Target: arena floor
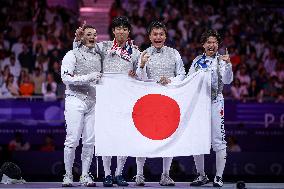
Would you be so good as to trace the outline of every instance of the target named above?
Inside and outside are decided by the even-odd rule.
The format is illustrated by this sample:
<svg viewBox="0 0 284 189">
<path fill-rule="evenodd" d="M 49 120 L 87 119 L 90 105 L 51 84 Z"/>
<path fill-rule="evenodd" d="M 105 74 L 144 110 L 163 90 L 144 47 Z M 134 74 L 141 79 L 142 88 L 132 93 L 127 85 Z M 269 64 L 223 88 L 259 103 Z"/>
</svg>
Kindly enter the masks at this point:
<svg viewBox="0 0 284 189">
<path fill-rule="evenodd" d="M 8 185 L 0 184 L 0 188 L 41 188 L 45 189 L 62 188 L 60 182 L 28 182 L 25 184 L 20 184 Z M 204 189 L 213 188 L 212 183 L 209 183 L 201 187 L 189 187 L 189 183 L 181 182 L 177 182 L 175 187 L 163 187 L 158 184 L 159 183 L 153 182 L 147 182 L 145 186 L 144 187 L 145 188 L 149 189 L 162 188 L 168 188 L 166 189 L 175 188 L 180 188 L 178 189 L 186 188 L 193 188 Z M 249 189 L 284 189 L 284 183 L 246 183 L 246 188 Z M 236 189 L 236 183 L 225 183 L 222 189 Z M 74 189 L 79 188 L 81 189 L 85 187 L 82 187 L 76 181 L 73 187 L 70 187 Z M 133 182 L 132 183 L 131 181 L 129 186 L 124 188 L 143 188 L 143 187 L 139 187 L 135 186 Z M 101 182 L 98 182 L 97 185 L 96 189 L 106 189 L 103 187 Z M 117 188 L 116 185 L 115 188 Z M 124 187 L 119 187 L 122 188 Z"/>
</svg>

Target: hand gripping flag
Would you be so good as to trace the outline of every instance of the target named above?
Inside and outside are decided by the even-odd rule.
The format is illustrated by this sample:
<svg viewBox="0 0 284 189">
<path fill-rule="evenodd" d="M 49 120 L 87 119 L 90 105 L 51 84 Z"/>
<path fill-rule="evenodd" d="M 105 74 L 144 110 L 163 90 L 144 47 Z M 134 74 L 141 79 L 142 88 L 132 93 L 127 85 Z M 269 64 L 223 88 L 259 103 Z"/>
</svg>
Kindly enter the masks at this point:
<svg viewBox="0 0 284 189">
<path fill-rule="evenodd" d="M 210 150 L 211 132 L 211 76 L 210 72 L 205 72 L 201 70 L 190 76 L 178 84 L 170 84 L 166 86 L 162 86 L 154 82 L 146 82 L 135 80 L 127 76 L 120 74 L 105 74 L 100 85 L 97 85 L 96 116 L 95 128 L 96 142 L 96 154 L 106 156 L 122 156 L 145 157 L 164 157 L 185 156 L 201 154 L 208 154 Z"/>
</svg>

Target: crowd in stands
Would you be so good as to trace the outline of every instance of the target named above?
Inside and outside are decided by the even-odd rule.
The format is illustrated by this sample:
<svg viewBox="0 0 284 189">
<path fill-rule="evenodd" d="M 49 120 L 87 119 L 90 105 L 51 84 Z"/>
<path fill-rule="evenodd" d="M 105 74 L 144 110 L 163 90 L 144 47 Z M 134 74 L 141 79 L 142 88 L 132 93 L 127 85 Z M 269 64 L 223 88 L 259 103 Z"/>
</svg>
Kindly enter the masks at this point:
<svg viewBox="0 0 284 189">
<path fill-rule="evenodd" d="M 147 27 L 152 20 L 160 20 L 166 23 L 168 30 L 167 45 L 177 49 L 181 54 L 186 70 L 190 67 L 192 60 L 198 55 L 204 52 L 199 40 L 202 32 L 208 28 L 217 29 L 223 38 L 220 50 L 221 55 L 227 47 L 228 48 L 233 66 L 234 76 L 234 82 L 224 88 L 224 97 L 242 101 L 255 100 L 262 103 L 263 99 L 278 102 L 284 102 L 284 46 L 283 42 L 284 14 L 283 10 L 271 4 L 267 6 L 264 1 L 252 0 L 247 1 L 243 0 L 232 1 L 226 0 L 217 1 L 203 0 L 115 0 L 110 10 L 110 20 L 119 15 L 125 15 L 129 17 L 133 26 L 131 34 L 135 44 L 143 50 L 150 46 L 147 31 Z M 61 80 L 60 73 L 60 66 L 63 55 L 72 48 L 72 43 L 74 36 L 74 32 L 78 26 L 78 14 L 61 7 L 48 7 L 45 0 L 38 1 L 28 0 L 23 1 L 9 0 L 2 0 L 0 14 L 1 19 L 0 26 L 0 98 L 27 96 L 44 96 L 48 101 L 64 95 L 64 85 Z"/>
<path fill-rule="evenodd" d="M 225 97 L 243 101 L 250 100 L 255 100 L 259 102 L 266 100 L 279 102 L 284 100 L 284 46 L 283 41 L 284 17 L 283 6 L 281 10 L 278 4 L 270 1 L 265 4 L 265 1 L 251 0 L 239 0 L 235 1 L 225 0 L 218 1 L 202 0 L 182 0 L 178 1 L 172 0 L 115 0 L 109 13 L 111 19 L 119 15 L 125 15 L 129 17 L 133 25 L 132 30 L 132 37 L 135 43 L 143 50 L 147 48 L 150 44 L 147 33 L 147 27 L 154 18 L 165 22 L 168 30 L 167 45 L 177 49 L 181 55 L 186 69 L 188 70 L 194 57 L 204 52 L 200 43 L 200 34 L 208 28 L 217 29 L 223 38 L 220 50 L 221 55 L 228 48 L 233 66 L 234 76 L 234 83 L 224 88 Z"/>
<path fill-rule="evenodd" d="M 68 9 L 60 7 L 48 7 L 45 0 L 36 1 L 30 0 L 21 1 L 11 0 L 1 0 L 0 17 L 1 17 L 0 28 L 0 98 L 15 97 L 40 96 L 47 100 L 56 99 L 56 96 L 62 97 L 64 93 L 64 86 L 61 80 L 60 71 L 60 67 L 61 61 L 65 53 L 72 48 L 72 43 L 74 36 L 74 32 L 78 25 L 78 13 L 75 13 Z"/>
</svg>

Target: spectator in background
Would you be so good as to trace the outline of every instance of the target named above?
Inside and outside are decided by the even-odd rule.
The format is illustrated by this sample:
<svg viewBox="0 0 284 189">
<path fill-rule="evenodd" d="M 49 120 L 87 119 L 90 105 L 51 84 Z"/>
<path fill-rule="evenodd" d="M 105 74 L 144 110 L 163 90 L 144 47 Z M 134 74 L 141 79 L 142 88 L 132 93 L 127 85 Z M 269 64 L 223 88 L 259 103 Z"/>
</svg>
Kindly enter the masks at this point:
<svg viewBox="0 0 284 189">
<path fill-rule="evenodd" d="M 56 93 L 57 89 L 57 84 L 54 80 L 54 78 L 52 73 L 48 73 L 46 79 L 46 81 L 42 83 L 42 93 L 43 95 L 47 93 L 47 85 L 50 84 L 52 91 L 52 92 Z"/>
<path fill-rule="evenodd" d="M 144 37 L 147 33 L 145 27 L 144 28 L 141 20 L 138 20 L 137 25 L 134 25 L 132 31 L 135 43 L 137 46 L 141 46 L 142 45 L 144 41 Z"/>
<path fill-rule="evenodd" d="M 268 81 L 268 83 L 265 83 L 264 86 L 264 97 L 265 97 L 269 100 L 271 100 L 275 101 L 278 97 L 279 92 L 280 92 L 282 87 L 281 84 L 278 83 L 278 78 L 275 76 L 271 76 Z"/>
<path fill-rule="evenodd" d="M 49 66 L 48 70 L 51 71 L 53 66 L 54 61 L 55 62 L 59 62 L 61 61 L 63 57 L 59 49 L 54 49 L 50 51 L 49 51 L 48 55 L 49 59 Z"/>
<path fill-rule="evenodd" d="M 2 91 L 3 96 L 8 97 L 19 96 L 19 88 L 17 84 L 18 83 L 14 81 L 14 76 L 11 74 L 10 74 L 7 79 L 5 83 L 2 87 L 1 91 Z"/>
<path fill-rule="evenodd" d="M 55 151 L 54 139 L 52 135 L 46 135 L 44 140 L 44 144 L 41 146 L 40 151 L 45 152 L 51 152 Z"/>
<path fill-rule="evenodd" d="M 31 51 L 30 50 L 27 45 L 24 44 L 23 47 L 23 51 L 20 53 L 18 58 L 22 68 L 26 69 L 29 73 L 31 73 L 34 67 L 35 62 L 34 61 L 34 56 L 33 56 Z"/>
<path fill-rule="evenodd" d="M 282 83 L 283 86 L 284 82 L 284 62 L 282 59 L 282 62 L 277 63 L 276 68 L 274 72 L 272 72 L 271 76 L 276 76 L 278 79 L 280 83 Z"/>
<path fill-rule="evenodd" d="M 34 94 L 37 95 L 42 95 L 42 86 L 45 80 L 45 76 L 40 67 L 36 67 L 38 68 L 35 68 L 35 70 L 33 70 L 32 76 L 32 80 L 34 83 Z"/>
<path fill-rule="evenodd" d="M 3 96 L 2 87 L 4 84 L 4 78 L 2 73 L 0 69 L 0 97 L 2 97 Z"/>
<path fill-rule="evenodd" d="M 270 50 L 269 55 L 265 58 L 264 63 L 264 67 L 266 70 L 266 71 L 269 75 L 270 76 L 275 70 L 277 62 L 277 58 L 276 60 L 274 51 Z"/>
<path fill-rule="evenodd" d="M 55 101 L 57 99 L 56 94 L 56 93 L 52 91 L 51 83 L 50 85 L 48 82 L 46 89 L 46 93 L 44 95 L 44 101 Z"/>
<path fill-rule="evenodd" d="M 248 97 L 251 99 L 255 99 L 259 102 L 262 102 L 263 92 L 263 88 L 260 87 L 257 83 L 256 79 L 253 79 L 250 86 L 248 90 Z"/>
<path fill-rule="evenodd" d="M 7 65 L 9 66 L 10 72 L 15 78 L 17 80 L 20 74 L 21 68 L 21 66 L 18 60 L 16 59 L 15 54 L 12 53 L 9 58 L 6 58 L 3 62 L 2 66 L 6 66 Z"/>
<path fill-rule="evenodd" d="M 240 152 L 242 151 L 241 148 L 238 143 L 236 138 L 232 136 L 230 136 L 228 137 L 227 150 L 229 152 Z"/>
<path fill-rule="evenodd" d="M 36 58 L 37 57 L 41 55 L 47 55 L 47 49 L 46 44 L 44 39 L 43 41 L 45 42 L 34 42 L 33 47 L 33 52 L 35 56 L 36 54 Z"/>
<path fill-rule="evenodd" d="M 249 70 L 250 70 L 254 69 L 257 65 L 259 61 L 258 60 L 255 52 L 253 52 L 249 54 L 249 57 L 247 61 L 246 60 L 246 64 L 249 66 Z"/>
<path fill-rule="evenodd" d="M 10 49 L 10 45 L 9 41 L 7 41 L 4 37 L 3 33 L 0 33 L 0 50 L 8 51 Z"/>
<path fill-rule="evenodd" d="M 28 141 L 27 143 L 23 138 L 22 133 L 18 132 L 16 132 L 14 136 L 14 140 L 13 138 L 9 143 L 8 148 L 9 151 L 28 151 L 30 149 L 30 145 Z"/>
<path fill-rule="evenodd" d="M 49 63 L 48 61 L 49 61 L 47 56 L 43 55 L 38 55 L 40 56 L 37 56 L 35 64 L 35 67 L 41 67 L 41 68 L 45 74 L 46 73 L 48 72 Z"/>
<path fill-rule="evenodd" d="M 23 82 L 24 80 L 24 78 L 27 74 L 28 76 L 28 71 L 26 69 L 22 69 L 20 72 L 20 73 L 19 77 L 17 81 L 19 87 Z"/>
<path fill-rule="evenodd" d="M 245 86 L 242 86 L 239 79 L 237 78 L 233 81 L 233 85 L 231 87 L 231 93 L 233 98 L 237 100 L 239 100 L 244 99 L 242 98 L 248 95 L 248 92 Z"/>
<path fill-rule="evenodd" d="M 246 65 L 242 64 L 244 65 L 241 65 L 239 71 L 237 71 L 236 76 L 236 78 L 238 78 L 241 84 L 241 86 L 242 86 L 247 89 L 248 89 L 249 85 L 250 87 L 251 79 L 248 73 L 247 74 L 247 70 Z"/>
<path fill-rule="evenodd" d="M 50 64 L 52 65 L 51 70 L 50 68 L 52 75 L 53 73 L 54 80 L 57 84 L 62 83 L 61 74 L 61 67 L 59 63 L 59 62 L 56 61 Z"/>
<path fill-rule="evenodd" d="M 241 58 L 239 54 L 238 49 L 234 47 L 231 47 L 229 51 L 232 52 L 230 56 L 231 56 L 231 60 L 233 68 L 234 71 L 236 66 L 237 67 L 241 62 Z"/>
<path fill-rule="evenodd" d="M 19 91 L 21 96 L 32 96 L 34 93 L 34 86 L 33 82 L 31 82 L 29 74 L 27 74 L 23 77 L 23 81 L 19 86 Z"/>
<path fill-rule="evenodd" d="M 2 73 L 4 81 L 5 82 L 6 82 L 10 74 L 11 75 L 12 75 L 10 71 L 9 65 L 5 65 L 7 66 L 4 66 L 3 71 L 3 75 Z"/>
<path fill-rule="evenodd" d="M 268 81 L 267 73 L 266 72 L 264 67 L 260 65 L 256 73 L 255 74 L 255 78 L 257 82 L 257 84 L 261 87 L 259 88 L 264 88 L 264 86 Z"/>
<path fill-rule="evenodd" d="M 13 53 L 14 55 L 15 53 L 15 57 L 17 60 L 19 55 L 23 50 L 23 45 L 24 45 L 23 41 L 23 37 L 21 36 L 19 36 L 17 42 L 13 44 L 11 50 Z"/>
<path fill-rule="evenodd" d="M 202 48 L 198 43 L 199 35 L 209 26 L 218 30 L 224 37 L 223 46 L 228 47 L 231 54 L 231 60 L 234 65 L 233 70 L 240 64 L 247 65 L 247 73 L 251 79 L 257 79 L 258 85 L 262 85 L 269 80 L 265 77 L 275 74 L 278 63 L 283 64 L 282 58 L 284 53 L 283 38 L 283 31 L 282 26 L 284 22 L 283 12 L 279 11 L 275 8 L 268 9 L 263 6 L 263 2 L 227 1 L 208 1 L 206 0 L 194 1 L 187 0 L 183 1 L 175 1 L 171 0 L 166 3 L 159 1 L 120 0 L 114 2 L 110 11 L 112 18 L 118 15 L 129 15 L 135 25 L 133 27 L 133 35 L 136 43 L 143 51 L 150 46 L 147 35 L 143 34 L 146 27 L 153 18 L 164 20 L 168 25 L 170 35 L 172 40 L 165 42 L 180 51 L 184 63 L 190 63 Z M 45 73 L 49 71 L 53 72 L 53 61 L 60 62 L 63 54 L 72 47 L 74 32 L 77 27 L 77 15 L 62 7 L 58 7 L 48 8 L 46 1 L 33 1 L 29 4 L 24 1 L 11 1 L 8 3 L 4 0 L 0 12 L 3 21 L 0 24 L 0 62 L 2 72 L 5 65 L 1 61 L 9 57 L 11 47 L 13 52 L 16 53 L 15 57 L 17 62 L 17 57 L 23 68 L 28 67 L 30 73 L 32 73 L 35 65 L 28 63 L 26 55 L 20 58 L 22 46 L 31 46 L 30 51 L 34 57 L 33 64 L 38 57 L 51 55 L 50 61 L 47 57 L 37 62 L 37 67 L 42 66 Z M 255 70 L 264 61 L 264 68 L 267 74 L 259 76 Z M 24 23 L 34 22 L 36 27 L 30 27 Z M 51 53 L 54 49 L 60 51 L 53 54 L 59 54 L 58 58 Z M 186 71 L 190 66 L 190 64 L 185 64 Z M 279 82 L 283 84 L 283 79 L 279 78 Z M 28 6 L 29 10 L 24 9 Z M 55 81 L 58 82 L 55 75 Z"/>
<path fill-rule="evenodd" d="M 0 72 L 0 89 L 4 83 L 4 79 L 1 69 Z"/>
</svg>

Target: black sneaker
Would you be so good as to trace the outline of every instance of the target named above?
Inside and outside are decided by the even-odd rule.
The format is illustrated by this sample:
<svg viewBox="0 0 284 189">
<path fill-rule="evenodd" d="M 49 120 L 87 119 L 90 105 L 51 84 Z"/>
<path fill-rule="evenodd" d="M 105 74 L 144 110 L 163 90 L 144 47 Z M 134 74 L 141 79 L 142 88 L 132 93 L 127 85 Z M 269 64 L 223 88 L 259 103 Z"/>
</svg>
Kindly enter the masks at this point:
<svg viewBox="0 0 284 189">
<path fill-rule="evenodd" d="M 105 177 L 103 182 L 103 186 L 106 187 L 112 187 L 113 185 L 113 180 L 111 175 L 109 175 Z"/>
<path fill-rule="evenodd" d="M 118 185 L 119 186 L 128 186 L 129 185 L 124 179 L 122 175 L 117 175 L 119 176 L 115 176 L 114 181 L 114 183 Z"/>
<path fill-rule="evenodd" d="M 207 175 L 200 175 L 200 173 L 192 183 L 190 183 L 190 186 L 201 186 L 206 184 L 209 183 L 209 179 L 208 179 Z"/>
<path fill-rule="evenodd" d="M 213 182 L 213 186 L 216 187 L 222 187 L 223 185 L 222 177 L 216 176 L 215 177 Z"/>
</svg>

